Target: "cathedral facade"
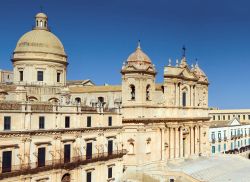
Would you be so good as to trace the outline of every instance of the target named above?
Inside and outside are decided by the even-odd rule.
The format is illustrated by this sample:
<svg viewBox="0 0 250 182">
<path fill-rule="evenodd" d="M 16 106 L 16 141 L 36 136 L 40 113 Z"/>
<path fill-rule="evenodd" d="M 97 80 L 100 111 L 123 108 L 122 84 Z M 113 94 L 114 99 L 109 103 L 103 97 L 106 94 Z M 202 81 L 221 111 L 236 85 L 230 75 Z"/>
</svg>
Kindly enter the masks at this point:
<svg viewBox="0 0 250 182">
<path fill-rule="evenodd" d="M 197 64 L 190 68 L 187 63 L 185 53 L 182 57 L 180 62 L 173 65 L 169 61 L 169 65 L 164 68 L 164 83 L 156 83 L 156 69 L 152 61 L 143 51 L 139 43 L 136 49 L 122 66 L 121 71 L 121 85 L 111 85 L 97 86 L 93 84 L 69 84 L 66 79 L 67 67 L 67 55 L 61 42 L 48 28 L 48 17 L 43 13 L 38 13 L 35 18 L 35 28 L 20 38 L 14 51 L 12 59 L 13 69 L 13 84 L 0 84 L 0 136 L 1 140 L 0 149 L 1 164 L 0 180 L 9 181 L 84 181 L 88 182 L 95 181 L 117 181 L 136 180 L 136 170 L 143 173 L 149 169 L 164 170 L 167 174 L 167 163 L 181 161 L 190 158 L 209 155 L 210 149 L 208 138 L 209 121 L 208 112 L 208 78 Z M 181 178 L 177 174 L 175 179 Z"/>
</svg>

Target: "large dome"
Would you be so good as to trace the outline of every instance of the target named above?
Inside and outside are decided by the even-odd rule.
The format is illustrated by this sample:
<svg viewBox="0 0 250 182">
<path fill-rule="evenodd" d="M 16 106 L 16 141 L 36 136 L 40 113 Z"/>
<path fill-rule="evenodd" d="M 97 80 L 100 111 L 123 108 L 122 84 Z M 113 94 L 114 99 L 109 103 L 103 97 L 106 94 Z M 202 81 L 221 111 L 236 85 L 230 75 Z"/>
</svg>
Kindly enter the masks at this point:
<svg viewBox="0 0 250 182">
<path fill-rule="evenodd" d="M 66 56 L 66 54 L 64 50 L 64 48 L 60 40 L 52 33 L 47 30 L 39 29 L 35 29 L 23 35 L 19 40 L 13 53 L 37 52 L 48 53 L 56 54 L 64 56 Z"/>
</svg>

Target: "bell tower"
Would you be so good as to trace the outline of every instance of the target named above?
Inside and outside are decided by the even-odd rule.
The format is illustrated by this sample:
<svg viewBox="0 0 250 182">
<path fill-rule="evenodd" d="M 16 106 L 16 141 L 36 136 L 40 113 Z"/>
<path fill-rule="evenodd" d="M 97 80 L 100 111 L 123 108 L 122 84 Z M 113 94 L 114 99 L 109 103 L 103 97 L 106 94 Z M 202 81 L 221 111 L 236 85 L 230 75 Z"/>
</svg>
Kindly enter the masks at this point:
<svg viewBox="0 0 250 182">
<path fill-rule="evenodd" d="M 156 72 L 155 68 L 150 59 L 142 50 L 140 44 L 140 40 L 136 49 L 128 58 L 127 61 L 123 64 L 121 72 L 122 76 L 122 96 L 123 108 L 142 108 L 153 104 L 155 87 L 155 78 Z"/>
</svg>

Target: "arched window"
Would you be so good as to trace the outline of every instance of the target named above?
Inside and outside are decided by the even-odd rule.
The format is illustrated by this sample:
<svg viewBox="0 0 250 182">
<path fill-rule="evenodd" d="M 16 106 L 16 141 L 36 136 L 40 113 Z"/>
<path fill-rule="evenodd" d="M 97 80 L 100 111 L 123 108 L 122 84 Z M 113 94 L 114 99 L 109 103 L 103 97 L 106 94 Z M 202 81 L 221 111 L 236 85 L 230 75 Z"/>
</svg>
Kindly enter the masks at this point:
<svg viewBox="0 0 250 182">
<path fill-rule="evenodd" d="M 146 152 L 145 150 L 146 154 L 151 153 L 151 138 L 148 138 L 146 141 Z"/>
<path fill-rule="evenodd" d="M 130 88 L 131 100 L 135 100 L 135 86 L 134 85 L 130 85 Z"/>
<path fill-rule="evenodd" d="M 103 103 L 104 101 L 104 97 L 98 97 L 98 102 Z"/>
<path fill-rule="evenodd" d="M 134 144 L 133 143 L 129 143 L 129 147 L 128 154 L 134 154 Z"/>
<path fill-rule="evenodd" d="M 69 173 L 67 173 L 63 175 L 61 182 L 70 182 L 70 178 L 71 178 Z"/>
<path fill-rule="evenodd" d="M 146 90 L 146 100 L 149 101 L 150 99 L 150 85 L 147 85 Z"/>
<path fill-rule="evenodd" d="M 81 98 L 77 97 L 75 99 L 75 103 L 78 104 L 82 103 L 81 102 Z"/>
<path fill-rule="evenodd" d="M 43 27 L 43 23 L 41 19 L 40 22 L 40 27 Z"/>
<path fill-rule="evenodd" d="M 47 27 L 47 21 L 45 21 L 44 24 L 45 27 Z"/>
<path fill-rule="evenodd" d="M 36 26 L 38 27 L 39 26 L 38 19 L 36 22 Z"/>
<path fill-rule="evenodd" d="M 185 107 L 186 105 L 186 92 L 183 92 L 182 95 L 182 106 Z"/>
</svg>

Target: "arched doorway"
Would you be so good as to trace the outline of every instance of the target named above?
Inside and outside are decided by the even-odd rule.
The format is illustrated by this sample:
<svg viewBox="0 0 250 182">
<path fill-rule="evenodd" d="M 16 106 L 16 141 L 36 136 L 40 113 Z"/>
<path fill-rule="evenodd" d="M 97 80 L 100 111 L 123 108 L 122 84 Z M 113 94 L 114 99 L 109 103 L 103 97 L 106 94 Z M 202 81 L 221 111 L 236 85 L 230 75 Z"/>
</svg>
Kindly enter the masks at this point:
<svg viewBox="0 0 250 182">
<path fill-rule="evenodd" d="M 61 182 L 70 182 L 70 175 L 71 174 L 67 173 L 63 175 Z"/>
</svg>

